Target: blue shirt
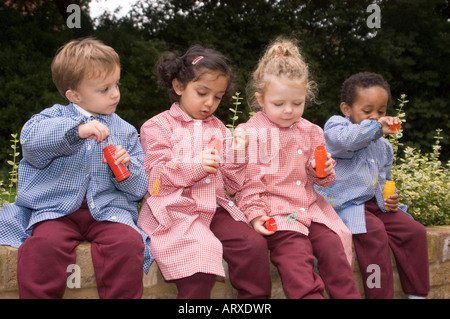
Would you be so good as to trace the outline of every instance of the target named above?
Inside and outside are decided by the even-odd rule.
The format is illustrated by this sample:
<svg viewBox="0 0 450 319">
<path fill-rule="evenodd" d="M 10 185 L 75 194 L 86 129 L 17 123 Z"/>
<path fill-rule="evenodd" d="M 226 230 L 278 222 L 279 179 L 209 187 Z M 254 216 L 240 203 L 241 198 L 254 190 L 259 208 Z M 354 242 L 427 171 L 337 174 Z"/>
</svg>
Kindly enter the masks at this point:
<svg viewBox="0 0 450 319">
<path fill-rule="evenodd" d="M 385 181 L 391 179 L 391 170 L 393 158 L 393 149 L 388 140 L 384 138 L 381 124 L 373 120 L 364 120 L 359 124 L 353 124 L 350 119 L 339 116 L 333 116 L 325 123 L 324 130 L 327 150 L 336 161 L 336 182 L 328 187 L 315 186 L 317 192 L 321 194 L 333 207 L 353 234 L 363 233 L 367 232 L 365 220 L 364 203 L 375 197 L 378 205 L 382 211 L 386 212 L 384 207 L 383 192 Z M 399 205 L 399 209 L 406 212 L 406 205 Z"/>
<path fill-rule="evenodd" d="M 39 222 L 65 216 L 77 210 L 85 197 L 94 220 L 116 222 L 128 225 L 141 234 L 145 245 L 144 253 L 144 270 L 147 271 L 153 259 L 150 252 L 150 238 L 136 225 L 138 214 L 138 203 L 147 191 L 148 180 L 143 165 L 144 153 L 140 143 L 136 129 L 116 114 L 91 116 L 81 111 L 73 103 L 66 106 L 57 104 L 33 116 L 23 127 L 20 138 L 23 156 L 18 169 L 18 192 L 15 204 L 4 204 L 0 215 L 0 244 L 19 247 L 32 232 L 32 226 Z M 103 154 L 102 149 L 109 143 L 116 146 L 121 145 L 130 155 L 129 170 L 132 175 L 122 182 L 117 181 L 108 165 L 102 162 Z M 78 126 L 94 119 L 109 127 L 110 135 L 104 142 L 98 143 L 92 139 L 81 139 L 78 134 Z"/>
</svg>

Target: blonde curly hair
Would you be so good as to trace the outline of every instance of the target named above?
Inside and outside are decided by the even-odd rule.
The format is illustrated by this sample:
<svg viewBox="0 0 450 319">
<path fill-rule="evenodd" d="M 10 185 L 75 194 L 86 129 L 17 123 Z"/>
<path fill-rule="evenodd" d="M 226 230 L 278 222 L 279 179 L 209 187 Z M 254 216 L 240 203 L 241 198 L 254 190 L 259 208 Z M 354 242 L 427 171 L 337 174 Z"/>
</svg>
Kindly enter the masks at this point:
<svg viewBox="0 0 450 319">
<path fill-rule="evenodd" d="M 269 45 L 254 71 L 247 87 L 247 95 L 250 107 L 253 111 L 257 111 L 261 108 L 255 97 L 255 93 L 264 94 L 265 88 L 271 77 L 285 78 L 294 81 L 298 81 L 301 85 L 305 85 L 307 90 L 306 100 L 315 102 L 317 91 L 317 85 L 314 81 L 310 80 L 310 74 L 309 69 L 300 51 L 296 40 L 279 37 L 274 42 Z"/>
</svg>

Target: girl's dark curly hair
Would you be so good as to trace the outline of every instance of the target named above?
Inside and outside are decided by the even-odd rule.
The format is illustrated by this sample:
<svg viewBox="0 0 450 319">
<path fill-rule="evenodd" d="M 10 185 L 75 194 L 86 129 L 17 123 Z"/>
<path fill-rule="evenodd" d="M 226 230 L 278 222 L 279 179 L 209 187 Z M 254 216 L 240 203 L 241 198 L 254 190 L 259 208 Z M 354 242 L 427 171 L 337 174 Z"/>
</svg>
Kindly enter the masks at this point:
<svg viewBox="0 0 450 319">
<path fill-rule="evenodd" d="M 357 88 L 367 88 L 371 87 L 378 86 L 386 90 L 388 97 L 388 106 L 391 102 L 391 93 L 389 85 L 380 74 L 368 72 L 362 72 L 353 75 L 346 79 L 343 83 L 341 91 L 341 102 L 345 102 L 347 105 L 352 106 L 357 97 Z"/>
<path fill-rule="evenodd" d="M 170 89 L 170 98 L 172 102 L 178 102 L 180 98 L 173 89 L 172 84 L 173 79 L 178 79 L 185 87 L 189 82 L 198 80 L 204 73 L 213 71 L 218 72 L 222 75 L 228 77 L 228 86 L 225 93 L 222 98 L 222 102 L 228 102 L 233 94 L 234 86 L 234 76 L 230 60 L 219 52 L 215 50 L 198 45 L 194 45 L 187 50 L 181 57 L 172 52 L 165 53 L 161 58 L 157 64 L 158 83 L 161 87 Z"/>
</svg>

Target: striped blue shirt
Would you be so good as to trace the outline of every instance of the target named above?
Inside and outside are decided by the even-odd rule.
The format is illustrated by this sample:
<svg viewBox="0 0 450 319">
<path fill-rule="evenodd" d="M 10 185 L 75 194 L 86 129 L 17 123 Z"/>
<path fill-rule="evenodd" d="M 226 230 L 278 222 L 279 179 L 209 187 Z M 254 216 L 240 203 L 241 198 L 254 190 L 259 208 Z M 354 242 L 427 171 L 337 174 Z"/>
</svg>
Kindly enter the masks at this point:
<svg viewBox="0 0 450 319">
<path fill-rule="evenodd" d="M 150 238 L 136 225 L 138 214 L 138 203 L 147 191 L 148 180 L 143 165 L 144 153 L 135 128 L 115 114 L 107 115 L 91 116 L 81 111 L 73 103 L 66 106 L 57 104 L 33 116 L 23 127 L 20 138 L 23 156 L 19 166 L 18 194 L 15 203 L 3 205 L 0 215 L 0 244 L 19 247 L 32 232 L 32 226 L 39 222 L 57 218 L 70 214 L 79 208 L 85 197 L 94 220 L 116 222 L 128 225 L 141 234 L 145 245 L 144 253 L 144 271 L 148 271 L 153 258 L 150 252 Z M 121 182 L 117 181 L 108 165 L 102 162 L 103 154 L 102 150 L 108 143 L 116 146 L 121 145 L 130 155 L 129 170 L 132 176 Z M 99 121 L 109 128 L 110 134 L 106 141 L 99 143 L 92 139 L 81 139 L 78 134 L 78 126 L 93 119 Z"/>
<path fill-rule="evenodd" d="M 364 203 L 374 197 L 382 211 L 387 212 L 384 208 L 383 192 L 385 181 L 391 179 L 391 170 L 393 158 L 393 152 L 392 145 L 383 136 L 381 124 L 373 120 L 364 120 L 359 124 L 353 124 L 348 118 L 340 116 L 333 116 L 325 123 L 324 130 L 327 150 L 336 161 L 336 182 L 328 187 L 315 186 L 317 192 L 323 195 L 336 211 L 353 234 L 367 233 L 364 210 Z M 406 212 L 406 205 L 399 205 L 399 209 Z"/>
</svg>

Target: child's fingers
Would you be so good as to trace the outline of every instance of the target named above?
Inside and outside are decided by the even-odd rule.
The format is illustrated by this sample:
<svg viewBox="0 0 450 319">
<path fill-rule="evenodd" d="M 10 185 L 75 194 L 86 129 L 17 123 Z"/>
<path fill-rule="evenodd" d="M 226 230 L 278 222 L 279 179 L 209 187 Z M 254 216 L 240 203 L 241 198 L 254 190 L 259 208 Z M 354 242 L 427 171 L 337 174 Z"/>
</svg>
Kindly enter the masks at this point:
<svg viewBox="0 0 450 319">
<path fill-rule="evenodd" d="M 385 207 L 392 211 L 396 211 L 398 207 L 399 203 L 399 199 L 398 194 L 397 195 L 396 193 L 389 196 L 385 199 L 384 198 L 384 203 Z"/>
<path fill-rule="evenodd" d="M 392 206 L 393 205 L 398 205 L 399 201 L 398 198 L 398 194 L 394 194 L 389 196 L 385 199 L 384 198 L 384 202 L 387 203 L 387 204 Z"/>
<path fill-rule="evenodd" d="M 203 166 L 203 168 L 205 171 L 206 172 L 209 174 L 213 174 L 217 173 L 217 168 L 216 168 L 209 166 Z"/>
<path fill-rule="evenodd" d="M 275 231 L 268 231 L 264 224 L 269 218 L 268 216 L 261 216 L 256 218 L 251 221 L 251 224 L 255 231 L 262 235 L 267 236 L 269 236 L 275 233 Z"/>
<path fill-rule="evenodd" d="M 206 166 L 217 168 L 219 167 L 219 163 L 215 160 L 211 159 L 204 159 L 203 164 Z"/>
<path fill-rule="evenodd" d="M 328 157 L 325 164 L 326 165 L 326 169 L 333 169 L 335 167 L 336 163 L 336 161 L 332 158 L 331 157 L 331 156 L 328 152 Z"/>
<path fill-rule="evenodd" d="M 220 161 L 220 158 L 219 153 L 217 150 L 213 149 L 207 149 L 203 151 L 202 158 L 203 161 L 213 161 L 217 163 L 217 165 Z"/>
<path fill-rule="evenodd" d="M 398 205 L 396 204 L 390 204 L 385 201 L 384 203 L 386 210 L 392 211 L 393 212 L 397 211 Z"/>
<path fill-rule="evenodd" d="M 233 149 L 235 149 L 242 150 L 247 148 L 248 147 L 249 139 L 248 135 L 245 129 L 241 127 L 238 128 L 233 131 L 233 138 L 234 136 L 233 143 Z"/>
<path fill-rule="evenodd" d="M 109 131 L 108 127 L 101 123 L 96 120 L 92 120 L 92 121 L 86 123 L 78 126 L 78 131 L 80 138 L 90 138 L 95 140 L 99 143 L 106 139 L 109 135 Z"/>
<path fill-rule="evenodd" d="M 130 161 L 130 157 L 128 153 L 123 147 L 119 145 L 119 146 L 116 147 L 115 157 L 114 155 L 115 163 L 116 165 L 123 164 L 124 164 L 127 166 L 128 166 Z"/>
</svg>

